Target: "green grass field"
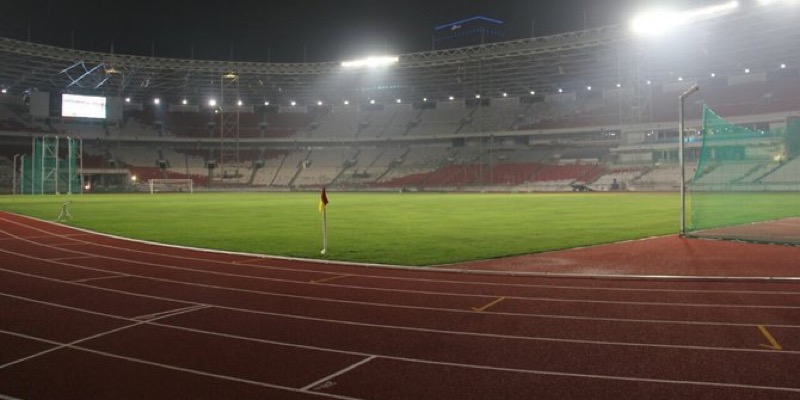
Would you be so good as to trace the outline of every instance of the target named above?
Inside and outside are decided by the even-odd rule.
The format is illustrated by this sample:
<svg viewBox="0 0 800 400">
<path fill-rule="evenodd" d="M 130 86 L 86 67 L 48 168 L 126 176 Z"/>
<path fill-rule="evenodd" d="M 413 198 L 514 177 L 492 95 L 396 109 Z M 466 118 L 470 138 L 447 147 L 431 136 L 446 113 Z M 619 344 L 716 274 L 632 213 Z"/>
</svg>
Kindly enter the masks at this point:
<svg viewBox="0 0 800 400">
<path fill-rule="evenodd" d="M 0 209 L 50 220 L 56 220 L 62 201 L 71 200 L 69 211 L 74 215 L 69 225 L 122 236 L 180 245 L 284 256 L 417 266 L 450 263 L 523 254 L 677 233 L 679 226 L 679 199 L 678 194 L 596 193 L 526 194 L 374 194 L 329 192 L 328 220 L 329 230 L 329 254 L 322 256 L 321 216 L 317 209 L 319 193 L 227 193 L 37 196 L 0 196 Z"/>
</svg>

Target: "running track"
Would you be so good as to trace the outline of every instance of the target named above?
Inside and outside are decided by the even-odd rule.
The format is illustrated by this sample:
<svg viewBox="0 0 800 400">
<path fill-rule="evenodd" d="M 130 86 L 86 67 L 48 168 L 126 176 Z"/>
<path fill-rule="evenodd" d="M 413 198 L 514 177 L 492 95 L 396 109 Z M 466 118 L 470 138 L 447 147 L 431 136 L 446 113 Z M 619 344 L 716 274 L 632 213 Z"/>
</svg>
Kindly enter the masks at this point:
<svg viewBox="0 0 800 400">
<path fill-rule="evenodd" d="M 757 281 L 625 279 L 597 279 L 383 269 L 176 249 L 103 236 L 0 212 L 0 399 L 124 398 L 395 399 L 611 399 L 628 398 L 779 399 L 800 398 L 800 282 L 789 280 Z"/>
</svg>

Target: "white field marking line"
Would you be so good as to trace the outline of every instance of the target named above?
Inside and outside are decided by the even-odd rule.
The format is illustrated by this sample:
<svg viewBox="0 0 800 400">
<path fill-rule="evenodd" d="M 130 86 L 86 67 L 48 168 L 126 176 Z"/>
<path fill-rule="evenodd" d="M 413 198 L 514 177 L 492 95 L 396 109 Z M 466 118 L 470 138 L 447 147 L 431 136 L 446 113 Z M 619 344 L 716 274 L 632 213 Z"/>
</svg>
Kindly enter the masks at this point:
<svg viewBox="0 0 800 400">
<path fill-rule="evenodd" d="M 353 277 L 357 277 L 415 282 L 445 283 L 459 285 L 487 286 L 578 290 L 595 291 L 654 292 L 670 293 L 729 294 L 787 295 L 800 295 L 800 291 L 793 292 L 779 291 L 738 291 L 716 290 L 681 289 L 633 288 L 597 287 L 587 286 L 528 284 L 510 284 L 474 281 L 470 282 L 416 278 L 390 277 L 377 275 L 357 274 L 348 274 Z M 161 256 L 165 258 L 198 261 L 229 266 L 232 262 L 205 259 L 200 257 L 190 257 L 131 249 L 81 240 L 82 242 L 95 246 L 135 253 Z M 201 252 L 210 252 L 243 256 L 248 255 L 253 257 L 258 255 L 237 253 L 215 252 L 211 250 L 167 245 L 115 236 L 89 232 L 84 233 L 91 238 L 92 236 L 110 237 L 118 240 L 139 243 L 154 247 L 166 247 Z M 255 269 L 271 270 L 286 272 L 314 272 L 335 275 L 341 275 L 341 273 L 309 269 L 287 268 L 265 265 L 235 264 Z M 390 268 L 386 266 L 390 270 L 400 270 L 414 272 L 464 273 L 464 270 L 448 270 L 425 268 Z M 570 279 L 557 276 L 537 276 L 532 278 L 551 278 Z M 26 226 L 15 221 L 6 220 L 11 223 L 22 226 Z M 0 232 L 16 237 L 13 233 L 1 230 Z M 232 276 L 253 277 L 248 275 L 230 274 Z M 50 232 L 37 228 L 27 227 L 46 233 Z M 306 260 L 304 261 L 320 263 L 320 260 Z M 47 237 L 60 236 L 51 232 Z M 347 266 L 358 266 L 354 264 L 343 264 Z M 265 261 L 270 257 L 263 257 Z M 20 241 L 26 238 L 19 237 Z M 200 271 L 195 269 L 189 269 L 193 271 Z M 578 278 L 581 276 L 575 276 L 571 278 Z M 299 259 L 291 259 L 299 262 Z M 38 245 L 42 243 L 33 242 Z"/>
<path fill-rule="evenodd" d="M 617 342 L 605 341 L 540 337 L 531 337 L 511 335 L 456 331 L 450 331 L 435 329 L 390 325 L 385 325 L 311 317 L 237 308 L 211 304 L 211 307 L 224 310 L 289 319 L 362 327 L 413 332 L 485 338 L 543 342 L 577 344 L 664 349 L 671 349 L 753 353 L 800 355 L 800 351 L 785 351 L 778 353 L 772 351 L 753 348 L 731 348 L 699 346 Z M 234 335 L 157 323 L 151 320 L 143 321 L 154 325 L 186 331 L 222 337 L 253 341 L 291 347 L 327 351 L 368 356 L 373 354 L 367 354 L 281 342 L 243 337 Z M 4 296 L 46 305 L 78 311 L 83 309 L 17 296 L 0 293 L 0 296 Z M 130 293 L 115 290 L 115 291 L 145 298 L 172 301 L 176 300 L 161 297 Z M 96 315 L 104 315 L 97 312 L 90 312 Z M 385 358 L 391 358 L 391 356 L 378 355 Z M 74 284 L 80 286 L 93 287 L 81 284 Z M 69 282 L 57 281 L 61 283 L 73 284 Z M 752 325 L 744 325 L 748 328 L 752 328 Z M 130 320 L 122 317 L 117 317 L 126 320 Z"/>
<path fill-rule="evenodd" d="M 128 275 L 122 274 L 116 274 L 118 275 L 105 276 L 101 277 L 87 278 L 82 279 L 70 280 L 70 282 L 81 283 L 82 283 L 105 280 L 115 279 L 119 278 L 128 277 Z"/>
<path fill-rule="evenodd" d="M 131 318 L 132 320 L 147 321 L 151 321 L 157 318 L 164 318 L 168 317 L 175 316 L 188 312 L 201 310 L 211 308 L 211 306 L 203 304 L 192 306 L 176 309 L 161 312 L 138 316 Z"/>
<path fill-rule="evenodd" d="M 270 296 L 302 300 L 349 305 L 359 305 L 372 307 L 427 311 L 462 314 L 467 313 L 475 313 L 470 310 L 464 309 L 453 309 L 402 305 L 321 298 L 306 296 L 283 294 L 252 290 L 231 288 L 214 285 L 190 283 L 166 279 L 145 277 L 134 275 L 128 275 L 130 277 L 153 281 L 204 288 L 265 296 Z M 749 327 L 763 323 L 739 323 L 703 321 L 654 320 L 592 317 L 567 315 L 535 314 L 500 312 L 495 312 L 491 315 L 512 317 L 588 321 L 594 321 L 628 323 L 643 323 L 700 326 L 722 326 L 739 327 L 744 326 Z M 145 295 L 94 286 L 93 285 L 77 284 L 84 287 L 131 295 L 136 295 L 168 301 L 176 301 L 187 303 L 192 303 L 184 300 L 176 300 L 169 298 Z M 0 268 L 0 271 L 40 279 L 44 279 L 63 284 L 76 284 L 71 282 L 54 279 L 7 269 Z M 103 272 L 107 272 L 89 267 L 78 266 L 67 263 L 36 259 L 40 261 L 67 266 L 72 268 Z M 767 324 L 771 326 L 785 328 L 800 328 L 800 325 L 784 325 L 772 323 Z M 37 259 L 31 256 L 22 255 L 24 257 Z"/>
<path fill-rule="evenodd" d="M 304 391 L 308 391 L 313 389 L 320 385 L 325 383 L 338 376 L 342 375 L 363 365 L 378 357 L 376 356 L 371 356 L 362 360 L 336 372 L 323 378 L 308 385 L 300 389 Z"/>
<path fill-rule="evenodd" d="M 64 344 L 46 339 L 38 338 L 33 336 L 0 330 L 0 334 L 5 334 L 26 339 L 61 346 L 58 348 L 66 348 L 98 355 L 105 357 L 172 370 L 201 376 L 214 378 L 222 380 L 248 384 L 275 389 L 298 393 L 311 394 L 330 398 L 346 400 L 357 400 L 357 398 L 324 393 L 322 392 L 309 392 L 294 388 L 225 375 L 221 375 L 193 369 L 155 362 L 106 352 L 69 344 Z M 141 323 L 146 325 L 146 322 Z"/>
<path fill-rule="evenodd" d="M 503 296 L 509 299 L 529 301 L 600 304 L 631 305 L 661 307 L 695 307 L 761 309 L 800 309 L 800 306 L 762 305 L 722 304 L 716 303 L 675 303 L 653 302 L 631 302 L 607 300 L 591 300 L 569 299 L 526 297 Z M 225 272 L 202 270 L 191 268 L 156 263 L 131 260 L 76 251 L 59 249 L 60 250 L 109 260 L 173 270 L 185 271 L 194 273 L 238 278 L 262 281 L 287 283 L 297 285 L 313 285 L 309 282 L 229 273 Z M 495 295 L 473 294 L 408 290 L 403 289 L 375 288 L 359 286 L 330 284 L 334 287 L 368 291 L 413 294 L 420 294 L 450 297 L 462 297 L 472 299 L 476 298 L 485 299 L 493 299 L 499 297 Z M 33 257 L 26 254 L 12 252 L 8 250 L 0 249 L 0 251 L 24 257 Z M 139 275 L 128 274 L 129 276 L 147 279 L 157 279 Z M 50 246 L 31 241 L 30 243 L 46 248 Z M 81 267 L 94 270 L 113 273 L 114 271 Z M 68 264 L 75 267 L 80 267 L 75 264 Z M 45 259 L 35 258 L 40 261 Z"/>
<path fill-rule="evenodd" d="M 435 361 L 393 356 L 384 356 L 342 351 L 329 348 L 330 352 L 348 354 L 358 354 L 369 358 L 361 362 L 371 361 L 376 358 L 413 363 L 441 366 L 457 367 L 461 368 L 548 376 L 571 377 L 577 378 L 632 382 L 658 383 L 663 384 L 734 388 L 779 391 L 800 392 L 798 388 L 775 387 L 716 382 L 687 381 L 602 375 L 586 374 L 539 370 L 528 370 L 498 367 L 483 365 Z M 76 346 L 71 346 L 72 349 L 88 352 L 114 358 L 197 374 L 247 383 L 252 383 L 274 387 L 275 385 L 250 381 L 238 378 L 222 376 L 185 368 L 157 363 L 113 354 Z M 275 342 L 263 340 L 210 332 L 204 332 L 208 334 L 264 343 L 271 343 L 289 347 L 308 348 L 308 346 L 279 342 Z M 59 343 L 22 334 L 1 330 L 0 333 L 55 344 Z M 145 323 L 164 327 L 203 333 L 203 331 L 178 327 L 156 323 L 147 322 Z M 322 392 L 308 391 L 309 394 L 325 394 Z M 758 350 L 763 353 L 778 354 L 774 352 Z"/>
</svg>

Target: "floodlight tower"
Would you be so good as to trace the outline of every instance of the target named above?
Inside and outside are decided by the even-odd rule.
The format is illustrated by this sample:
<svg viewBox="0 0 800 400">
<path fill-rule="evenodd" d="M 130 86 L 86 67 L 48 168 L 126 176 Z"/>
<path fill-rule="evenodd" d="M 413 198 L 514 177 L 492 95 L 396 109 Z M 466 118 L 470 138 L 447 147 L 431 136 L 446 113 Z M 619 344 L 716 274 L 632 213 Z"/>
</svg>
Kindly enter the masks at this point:
<svg viewBox="0 0 800 400">
<path fill-rule="evenodd" d="M 221 76 L 220 83 L 220 99 L 218 107 L 220 119 L 220 148 L 217 168 L 222 177 L 236 177 L 238 183 L 239 178 L 240 152 L 240 145 L 239 141 L 240 135 L 239 127 L 240 123 L 240 92 L 239 88 L 240 82 L 239 76 L 232 71 Z"/>
</svg>

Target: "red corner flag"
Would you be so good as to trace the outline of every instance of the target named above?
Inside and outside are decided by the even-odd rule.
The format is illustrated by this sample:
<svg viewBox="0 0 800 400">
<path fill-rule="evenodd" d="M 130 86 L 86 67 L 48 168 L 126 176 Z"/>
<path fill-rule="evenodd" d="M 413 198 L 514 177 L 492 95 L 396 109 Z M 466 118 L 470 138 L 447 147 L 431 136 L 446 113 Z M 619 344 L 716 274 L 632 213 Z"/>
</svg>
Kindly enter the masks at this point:
<svg viewBox="0 0 800 400">
<path fill-rule="evenodd" d="M 321 213 L 325 211 L 326 207 L 329 202 L 327 197 L 325 188 L 323 186 L 321 193 L 319 205 L 319 212 Z"/>
</svg>

